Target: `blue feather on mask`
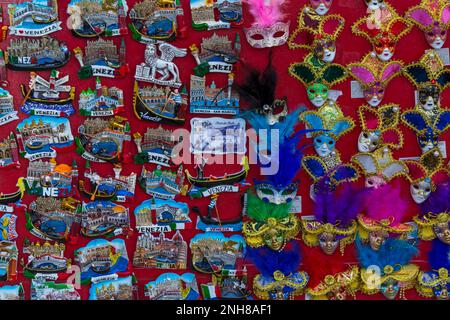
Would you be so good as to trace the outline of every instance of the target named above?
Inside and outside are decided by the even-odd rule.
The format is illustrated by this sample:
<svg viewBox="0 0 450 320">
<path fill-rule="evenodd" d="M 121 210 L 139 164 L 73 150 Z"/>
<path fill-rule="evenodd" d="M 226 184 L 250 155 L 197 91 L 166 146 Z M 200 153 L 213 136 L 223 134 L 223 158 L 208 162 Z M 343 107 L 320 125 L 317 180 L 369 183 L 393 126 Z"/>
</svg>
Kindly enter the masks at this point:
<svg viewBox="0 0 450 320">
<path fill-rule="evenodd" d="M 278 169 L 275 173 L 267 176 L 268 182 L 277 188 L 283 188 L 292 183 L 301 167 L 304 147 L 297 147 L 301 140 L 302 136 L 306 134 L 309 130 L 301 130 L 291 137 L 285 140 L 284 143 L 272 147 L 270 156 L 265 159 L 265 163 L 259 164 L 263 168 L 269 168 Z"/>
<path fill-rule="evenodd" d="M 428 256 L 429 258 L 429 263 L 432 269 L 437 271 L 441 268 L 445 268 L 450 271 L 450 245 L 443 243 L 440 239 L 436 239 L 432 241 L 432 247 L 430 251 Z"/>
<path fill-rule="evenodd" d="M 409 264 L 412 258 L 418 254 L 418 248 L 407 241 L 394 238 L 388 238 L 381 246 L 378 251 L 374 250 L 368 245 L 363 244 L 358 236 L 357 237 L 355 242 L 358 253 L 358 256 L 360 263 L 363 268 L 367 268 L 371 266 L 378 266 L 383 273 L 384 267 L 389 265 L 393 267 L 395 271 L 399 271 L 395 268 Z"/>
<path fill-rule="evenodd" d="M 250 260 L 264 277 L 273 277 L 274 271 L 281 271 L 285 276 L 298 271 L 301 261 L 300 249 L 298 243 L 292 242 L 287 245 L 283 251 L 274 251 L 267 247 L 257 248 L 247 248 L 246 253 L 247 260 Z"/>
</svg>

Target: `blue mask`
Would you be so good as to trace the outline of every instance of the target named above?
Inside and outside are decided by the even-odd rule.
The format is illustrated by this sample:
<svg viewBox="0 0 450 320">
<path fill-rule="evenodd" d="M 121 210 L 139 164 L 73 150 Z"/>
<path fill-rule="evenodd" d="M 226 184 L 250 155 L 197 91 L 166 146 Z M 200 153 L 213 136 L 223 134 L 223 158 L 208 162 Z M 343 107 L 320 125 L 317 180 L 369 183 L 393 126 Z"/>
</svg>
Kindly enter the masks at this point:
<svg viewBox="0 0 450 320">
<path fill-rule="evenodd" d="M 314 148 L 317 154 L 321 157 L 325 157 L 327 156 L 334 150 L 336 141 L 335 140 L 335 139 L 327 135 L 319 135 L 314 138 Z"/>
</svg>

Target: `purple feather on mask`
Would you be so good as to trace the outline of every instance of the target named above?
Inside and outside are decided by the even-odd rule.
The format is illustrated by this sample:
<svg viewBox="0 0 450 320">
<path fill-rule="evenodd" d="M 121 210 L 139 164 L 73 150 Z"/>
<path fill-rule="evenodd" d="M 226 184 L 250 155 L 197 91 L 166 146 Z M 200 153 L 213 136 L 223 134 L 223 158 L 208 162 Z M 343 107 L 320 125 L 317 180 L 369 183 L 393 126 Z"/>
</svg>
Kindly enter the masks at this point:
<svg viewBox="0 0 450 320">
<path fill-rule="evenodd" d="M 363 210 L 363 196 L 365 192 L 363 189 L 357 189 L 352 187 L 351 183 L 343 183 L 341 188 L 339 190 L 332 192 L 320 192 L 316 194 L 315 207 L 315 214 L 316 220 L 325 223 L 335 224 L 345 227 L 349 225 Z"/>
<path fill-rule="evenodd" d="M 427 213 L 437 214 L 450 211 L 450 180 L 445 183 L 439 184 L 434 192 L 431 193 L 427 200 L 420 205 L 422 214 L 429 214 Z"/>
<path fill-rule="evenodd" d="M 377 188 L 370 188 L 364 193 L 363 202 L 365 215 L 370 218 L 377 221 L 388 219 L 392 220 L 397 223 L 402 223 L 408 208 L 408 203 L 401 195 L 401 191 L 399 187 L 395 187 L 388 184 L 382 186 Z"/>
</svg>

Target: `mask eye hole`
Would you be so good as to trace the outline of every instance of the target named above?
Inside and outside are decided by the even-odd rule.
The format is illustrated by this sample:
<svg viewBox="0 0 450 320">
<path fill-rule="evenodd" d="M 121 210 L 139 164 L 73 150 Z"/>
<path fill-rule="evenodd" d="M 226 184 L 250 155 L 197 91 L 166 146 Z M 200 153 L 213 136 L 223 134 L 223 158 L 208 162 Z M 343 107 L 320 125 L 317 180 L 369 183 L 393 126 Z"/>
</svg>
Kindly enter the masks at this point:
<svg viewBox="0 0 450 320">
<path fill-rule="evenodd" d="M 429 33 L 428 31 L 428 36 L 431 37 L 435 36 L 434 35 L 434 33 L 430 31 Z"/>
<path fill-rule="evenodd" d="M 262 40 L 264 39 L 263 35 L 259 34 L 255 34 L 251 35 L 251 38 L 254 40 Z"/>
<path fill-rule="evenodd" d="M 325 94 L 329 91 L 328 90 L 324 88 L 323 90 L 322 88 L 322 93 Z"/>
<path fill-rule="evenodd" d="M 431 189 L 430 188 L 426 188 L 425 191 L 427 192 L 431 192 Z"/>
<path fill-rule="evenodd" d="M 320 144 L 322 143 L 322 139 L 316 139 L 316 142 Z"/>
<path fill-rule="evenodd" d="M 315 89 L 311 89 L 308 91 L 312 94 L 315 94 L 316 92 L 316 90 Z"/>
<path fill-rule="evenodd" d="M 330 145 L 333 145 L 333 141 L 329 140 L 331 141 L 328 141 L 329 146 Z"/>
<path fill-rule="evenodd" d="M 284 36 L 285 34 L 285 32 L 283 31 L 277 31 L 277 32 L 273 34 L 273 38 L 280 38 Z"/>
<path fill-rule="evenodd" d="M 368 185 L 373 185 L 374 184 L 372 180 L 369 180 L 367 181 Z"/>
<path fill-rule="evenodd" d="M 446 31 L 444 30 L 442 31 L 441 32 L 441 36 L 445 36 L 446 35 Z"/>
<path fill-rule="evenodd" d="M 364 132 L 363 135 L 363 137 L 367 139 L 368 138 L 368 134 Z"/>
<path fill-rule="evenodd" d="M 414 186 L 413 184 L 413 188 L 416 190 L 419 190 L 419 186 L 415 184 Z"/>
</svg>

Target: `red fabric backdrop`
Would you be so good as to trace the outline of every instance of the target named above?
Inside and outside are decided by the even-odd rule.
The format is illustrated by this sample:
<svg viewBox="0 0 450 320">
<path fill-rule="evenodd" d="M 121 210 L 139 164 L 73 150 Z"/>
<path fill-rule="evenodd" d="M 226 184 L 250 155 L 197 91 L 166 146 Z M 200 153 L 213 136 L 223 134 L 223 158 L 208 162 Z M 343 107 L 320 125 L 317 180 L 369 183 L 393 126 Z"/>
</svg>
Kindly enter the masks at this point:
<svg viewBox="0 0 450 320">
<path fill-rule="evenodd" d="M 345 28 L 337 42 L 337 54 L 335 62 L 345 64 L 359 60 L 371 49 L 371 45 L 363 38 L 352 35 L 350 27 L 355 21 L 365 14 L 366 6 L 363 0 L 335 0 L 329 13 L 338 13 L 345 17 Z M 287 96 L 291 111 L 302 103 L 312 110 L 312 105 L 308 102 L 305 88 L 286 72 L 290 63 L 302 60 L 306 53 L 304 50 L 290 50 L 285 46 L 273 48 L 273 58 L 279 77 L 277 96 Z M 129 120 L 133 134 L 137 131 L 143 133 L 147 127 L 157 127 L 159 124 L 137 120 L 132 109 L 132 97 L 135 66 L 143 61 L 145 46 L 133 40 L 128 34 L 125 38 L 127 49 L 127 59 L 132 72 L 124 79 L 102 79 L 102 83 L 109 86 L 118 86 L 124 90 L 126 111 L 125 115 Z M 357 138 L 360 131 L 356 111 L 359 106 L 364 103 L 363 99 L 350 99 L 350 79 L 334 88 L 344 91 L 338 102 L 345 114 L 352 117 L 358 126 L 349 134 L 340 139 L 336 146 L 342 155 L 342 160 L 346 162 L 357 152 Z M 419 59 L 428 46 L 420 30 L 415 29 L 399 42 L 394 58 L 410 63 Z M 387 87 L 384 103 L 399 103 L 403 111 L 414 107 L 414 89 L 404 77 L 397 77 Z M 266 66 L 269 49 L 255 49 L 248 45 L 243 34 L 243 29 L 239 29 L 215 31 L 220 35 L 228 35 L 233 39 L 236 31 L 240 33 L 242 46 L 242 60 L 262 69 Z M 21 159 L 22 167 L 18 169 L 4 169 L 0 175 L 0 191 L 4 193 L 13 192 L 18 177 L 26 175 L 29 160 Z M 74 37 L 65 25 L 67 18 L 66 10 L 69 0 L 61 0 L 59 4 L 60 19 L 63 23 L 63 30 L 52 35 L 67 42 L 70 50 L 79 46 L 83 49 L 87 41 Z M 196 32 L 190 28 L 191 17 L 188 0 L 181 0 L 189 33 L 187 39 L 178 39 L 173 45 L 185 48 L 194 43 L 199 44 L 202 37 L 211 35 L 213 31 Z M 71 84 L 77 87 L 77 95 L 83 90 L 95 85 L 94 79 L 79 80 L 76 73 L 80 66 L 73 56 L 70 63 L 59 70 L 64 74 L 70 74 Z M 237 215 L 241 209 L 238 194 L 225 194 L 220 197 L 219 209 L 223 219 Z M 9 90 L 14 96 L 17 110 L 22 100 L 19 88 L 20 83 L 28 84 L 29 72 L 15 72 L 8 70 Z M 404 149 L 394 152 L 394 157 L 411 156 L 418 156 L 420 152 L 415 135 L 401 124 L 405 139 Z M 173 271 L 163 270 L 134 269 L 138 280 L 140 300 L 144 298 L 143 286 L 163 273 Z M 311 180 L 303 170 L 298 176 L 301 181 L 299 192 L 303 200 L 303 214 L 311 214 L 312 202 L 308 196 Z M 175 60 L 179 66 L 183 83 L 188 84 L 195 62 L 192 56 Z M 291 21 L 291 32 L 296 27 L 297 13 L 309 0 L 291 0 L 287 7 L 288 17 Z M 23 240 L 26 236 L 32 241 L 37 240 L 25 229 L 25 217 L 20 214 L 18 222 L 19 238 L 17 242 L 20 254 L 19 259 L 23 256 L 22 251 Z M 74 152 L 58 155 L 57 162 L 71 164 L 73 158 L 77 160 L 81 178 L 83 172 L 85 160 Z M 404 13 L 408 7 L 418 4 L 418 0 L 390 1 L 400 14 Z M 130 213 L 144 200 L 149 198 L 140 187 L 136 185 L 136 196 L 130 206 Z M 417 207 L 410 198 L 408 184 L 404 181 L 399 181 L 406 198 L 411 203 L 410 210 L 411 217 L 417 213 Z M 192 200 L 178 196 L 177 200 L 187 202 L 190 207 L 197 205 L 206 210 L 208 199 Z M 239 166 L 216 166 L 207 168 L 217 175 L 236 170 Z M 421 243 L 421 256 L 414 261 L 427 268 L 426 255 L 429 247 L 427 243 Z M 112 174 L 112 165 L 92 163 L 92 167 L 101 174 Z M 135 249 L 137 233 L 132 237 L 126 239 L 128 254 L 131 261 Z M 72 258 L 74 249 L 85 245 L 89 240 L 80 236 L 78 245 L 68 245 L 66 256 Z M 23 277 L 22 269 L 19 265 L 19 282 L 23 283 L 28 300 L 30 295 L 30 280 Z M 140 174 L 141 165 L 126 164 L 121 172 L 127 175 L 132 172 Z M 70 118 L 73 133 L 75 134 L 84 117 L 77 114 Z M 0 127 L 0 136 L 5 137 L 9 132 L 14 131 L 19 121 Z M 189 242 L 192 236 L 202 231 L 193 229 L 181 231 L 184 239 Z M 199 284 L 210 282 L 210 276 L 195 272 Z M 353 246 L 348 246 L 348 263 L 356 263 Z M 80 291 L 83 300 L 88 298 L 89 286 L 83 286 Z M 251 24 L 251 17 L 245 7 L 244 16 L 244 26 Z M 450 95 L 442 94 L 442 105 L 447 106 L 450 101 Z M 358 295 L 358 299 L 379 299 L 381 295 L 370 296 Z M 405 295 L 409 298 L 420 298 L 413 289 Z M 24 196 L 23 203 L 28 204 L 35 199 L 31 196 Z M 253 165 L 249 181 L 259 172 Z M 129 152 L 136 153 L 136 146 L 131 142 Z M 249 265 L 249 275 L 254 275 L 255 269 Z M 3 50 L 7 48 L 8 39 L 1 44 Z M 180 270 L 175 273 L 194 272 L 191 270 Z M 128 0 L 130 9 L 136 1 Z M 27 117 L 19 111 L 20 119 Z M 441 140 L 448 140 L 448 132 Z M 189 129 L 189 120 L 183 127 Z M 49 72 L 39 73 L 44 76 L 48 76 Z M 165 124 L 164 128 L 176 128 Z M 312 148 L 306 152 L 313 154 Z M 134 216 L 130 214 L 134 226 Z M 188 113 L 188 120 L 193 116 Z M 195 221 L 195 214 L 190 215 Z M 216 79 L 215 75 L 208 79 Z M 148 164 L 149 169 L 155 167 Z M 184 166 L 192 170 L 192 166 Z M 6 14 L 6 4 L 3 9 Z M 239 65 L 237 73 L 239 78 Z M 301 247 L 305 250 L 312 249 Z M 119 39 L 114 40 L 119 43 Z"/>
</svg>

